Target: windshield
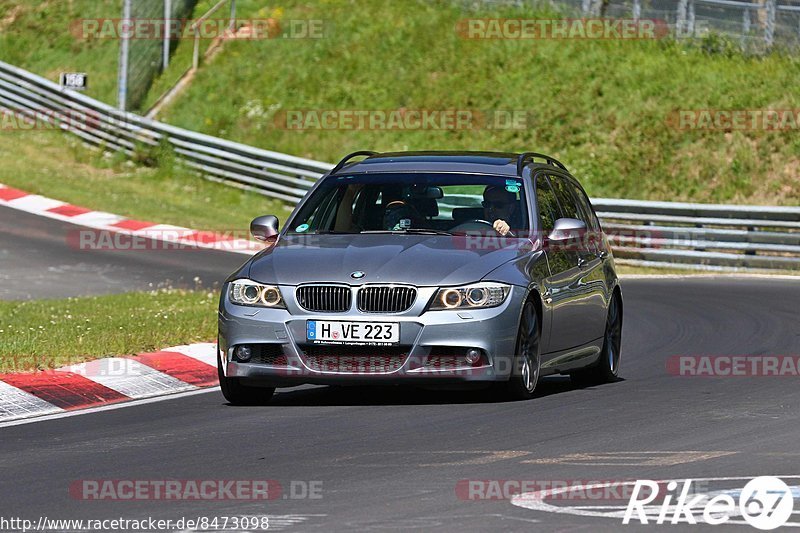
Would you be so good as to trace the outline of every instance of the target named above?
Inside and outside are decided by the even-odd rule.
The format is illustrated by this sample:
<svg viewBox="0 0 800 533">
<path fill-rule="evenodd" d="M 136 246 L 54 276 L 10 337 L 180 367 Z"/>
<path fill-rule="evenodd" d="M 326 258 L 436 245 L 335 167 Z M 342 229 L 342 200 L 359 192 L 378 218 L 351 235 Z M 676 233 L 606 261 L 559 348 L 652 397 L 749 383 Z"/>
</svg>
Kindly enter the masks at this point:
<svg viewBox="0 0 800 533">
<path fill-rule="evenodd" d="M 528 211 L 522 179 L 470 174 L 418 174 L 387 173 L 328 177 L 307 200 L 288 228 L 288 233 L 366 233 L 370 232 L 403 233 L 443 233 L 456 234 L 477 231 L 491 231 L 498 220 L 505 222 L 512 232 L 528 229 Z"/>
</svg>

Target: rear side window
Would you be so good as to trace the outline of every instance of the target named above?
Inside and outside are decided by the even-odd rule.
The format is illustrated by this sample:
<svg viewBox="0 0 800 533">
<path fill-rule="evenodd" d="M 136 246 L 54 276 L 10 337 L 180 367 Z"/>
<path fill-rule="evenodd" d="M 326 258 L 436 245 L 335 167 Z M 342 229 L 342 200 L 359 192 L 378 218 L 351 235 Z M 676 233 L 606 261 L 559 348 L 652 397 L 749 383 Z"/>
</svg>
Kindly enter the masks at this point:
<svg viewBox="0 0 800 533">
<path fill-rule="evenodd" d="M 558 179 L 562 185 L 564 190 L 569 192 L 572 199 L 572 203 L 575 207 L 577 213 L 575 217 L 585 223 L 587 230 L 584 246 L 590 251 L 596 252 L 598 248 L 598 241 L 600 229 L 599 223 L 592 209 L 587 196 L 581 187 L 575 182 L 562 177 Z"/>
<path fill-rule="evenodd" d="M 600 230 L 599 222 L 590 204 L 588 197 L 581 187 L 574 183 L 568 182 L 576 200 L 580 217 L 579 218 L 585 222 L 589 230 L 595 232 Z"/>
<path fill-rule="evenodd" d="M 537 209 L 541 231 L 544 235 L 548 235 L 552 232 L 555 222 L 560 216 L 559 206 L 549 182 L 543 174 L 536 178 L 536 187 Z"/>
<path fill-rule="evenodd" d="M 570 218 L 582 220 L 578 209 L 576 200 L 571 190 L 572 186 L 566 179 L 559 176 L 549 176 L 556 197 L 561 208 L 561 213 L 564 218 Z"/>
</svg>

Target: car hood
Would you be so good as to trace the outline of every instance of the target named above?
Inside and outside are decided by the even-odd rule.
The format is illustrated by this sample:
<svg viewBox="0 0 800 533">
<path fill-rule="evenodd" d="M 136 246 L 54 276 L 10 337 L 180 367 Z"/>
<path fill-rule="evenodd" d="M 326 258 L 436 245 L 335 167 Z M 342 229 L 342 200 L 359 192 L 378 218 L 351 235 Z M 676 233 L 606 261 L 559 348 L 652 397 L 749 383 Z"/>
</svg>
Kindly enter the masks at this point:
<svg viewBox="0 0 800 533">
<path fill-rule="evenodd" d="M 516 239 L 483 238 L 458 236 L 377 234 L 348 234 L 344 235 L 307 235 L 282 237 L 274 246 L 259 253 L 251 262 L 249 277 L 259 282 L 283 285 L 296 285 L 309 282 L 341 282 L 355 285 L 365 283 L 405 283 L 420 286 L 456 285 L 478 281 L 497 267 L 526 253 L 526 248 L 519 243 L 529 242 Z M 357 271 L 365 273 L 362 279 L 352 279 L 351 274 Z"/>
</svg>

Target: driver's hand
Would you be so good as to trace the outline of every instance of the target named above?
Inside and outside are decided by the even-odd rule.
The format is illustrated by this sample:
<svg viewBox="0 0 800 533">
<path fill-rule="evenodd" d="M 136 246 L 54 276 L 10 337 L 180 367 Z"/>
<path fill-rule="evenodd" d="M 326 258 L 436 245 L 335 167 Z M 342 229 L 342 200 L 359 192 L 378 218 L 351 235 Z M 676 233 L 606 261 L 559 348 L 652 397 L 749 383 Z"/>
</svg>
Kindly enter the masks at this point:
<svg viewBox="0 0 800 533">
<path fill-rule="evenodd" d="M 499 235 L 503 236 L 507 235 L 510 231 L 510 227 L 508 223 L 501 219 L 499 219 L 494 221 L 493 228 Z"/>
</svg>

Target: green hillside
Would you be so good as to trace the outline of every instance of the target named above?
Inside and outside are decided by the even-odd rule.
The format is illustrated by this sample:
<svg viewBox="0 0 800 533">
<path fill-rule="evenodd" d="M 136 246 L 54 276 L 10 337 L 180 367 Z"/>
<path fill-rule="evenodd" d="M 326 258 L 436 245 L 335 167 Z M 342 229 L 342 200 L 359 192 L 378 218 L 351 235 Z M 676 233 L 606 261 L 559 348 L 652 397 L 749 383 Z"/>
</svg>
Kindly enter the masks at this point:
<svg viewBox="0 0 800 533">
<path fill-rule="evenodd" d="M 118 0 L 0 0 L 0 60 L 26 69 L 57 82 L 61 72 L 69 71 L 88 72 L 90 76 L 87 94 L 108 103 L 114 103 L 116 99 L 117 70 L 119 50 L 119 41 L 111 39 L 81 39 L 74 25 L 79 23 L 80 19 L 107 18 L 120 18 L 123 4 Z"/>
<path fill-rule="evenodd" d="M 220 55 L 199 73 L 191 87 L 163 115 L 171 123 L 279 151 L 331 162 L 355 149 L 393 150 L 420 149 L 526 150 L 549 152 L 566 162 L 586 184 L 592 195 L 673 200 L 792 204 L 800 204 L 800 135 L 793 131 L 683 131 L 666 124 L 671 113 L 684 109 L 783 109 L 800 107 L 800 61 L 777 53 L 765 58 L 744 57 L 716 38 L 691 45 L 672 41 L 466 40 L 455 32 L 456 23 L 468 17 L 534 17 L 554 14 L 513 8 L 472 10 L 474 2 L 353 0 L 286 1 L 282 10 L 266 9 L 261 1 L 241 0 L 238 4 L 241 18 L 277 16 L 287 27 L 292 20 L 322 20 L 324 38 L 229 41 Z M 533 118 L 524 129 L 435 130 L 289 129 L 280 126 L 287 111 L 427 109 L 526 110 Z"/>
</svg>

